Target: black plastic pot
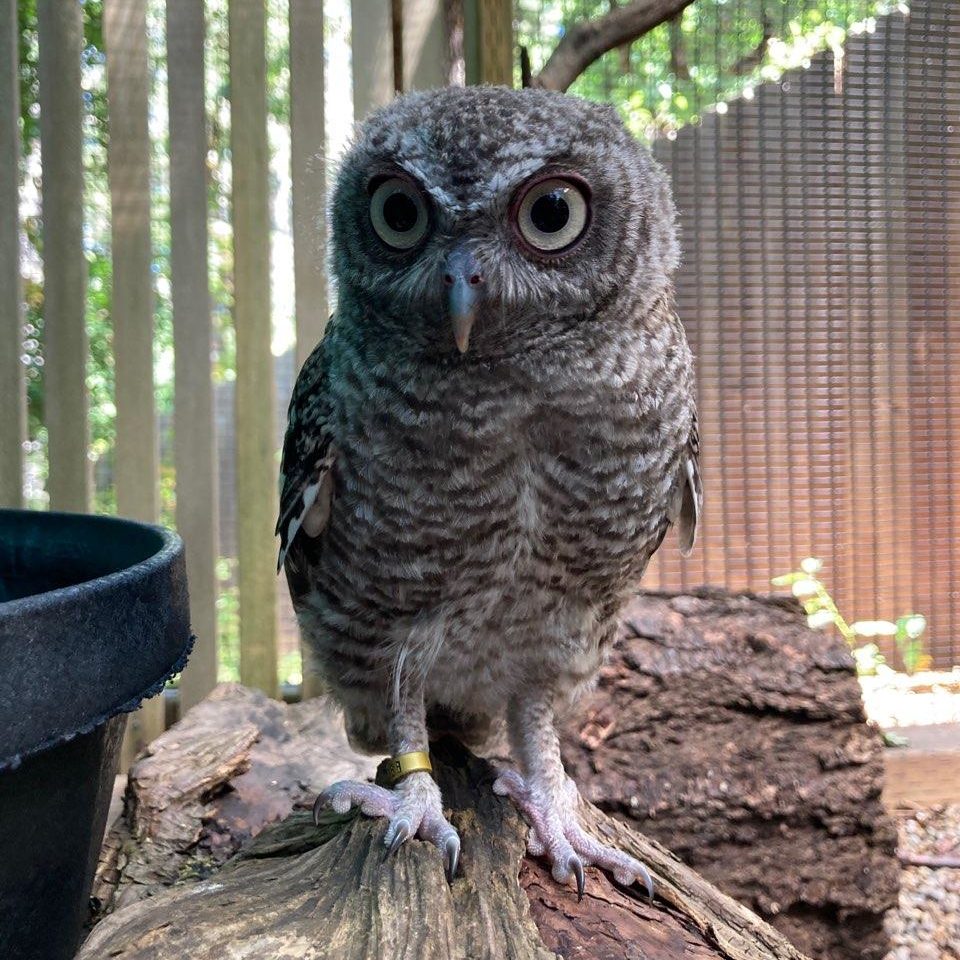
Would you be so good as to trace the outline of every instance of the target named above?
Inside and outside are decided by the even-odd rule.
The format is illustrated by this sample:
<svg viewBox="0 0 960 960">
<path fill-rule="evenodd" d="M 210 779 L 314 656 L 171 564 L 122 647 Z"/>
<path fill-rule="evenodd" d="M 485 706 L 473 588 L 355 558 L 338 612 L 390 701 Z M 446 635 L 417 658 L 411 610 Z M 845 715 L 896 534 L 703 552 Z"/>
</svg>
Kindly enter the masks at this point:
<svg viewBox="0 0 960 960">
<path fill-rule="evenodd" d="M 68 960 L 74 955 L 88 911 L 88 896 L 108 809 L 126 716 L 184 666 L 192 644 L 182 542 L 174 533 L 129 521 L 83 515 L 0 510 L 0 957 L 4 960 Z"/>
</svg>

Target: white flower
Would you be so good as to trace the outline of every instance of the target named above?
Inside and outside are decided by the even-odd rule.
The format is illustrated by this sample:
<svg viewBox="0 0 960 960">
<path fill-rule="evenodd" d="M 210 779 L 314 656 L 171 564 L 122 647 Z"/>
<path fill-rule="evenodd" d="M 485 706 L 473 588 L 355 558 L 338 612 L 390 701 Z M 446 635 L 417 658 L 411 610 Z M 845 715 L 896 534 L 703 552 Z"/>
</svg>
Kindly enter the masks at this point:
<svg viewBox="0 0 960 960">
<path fill-rule="evenodd" d="M 810 579 L 802 579 L 795 582 L 792 586 L 792 591 L 793 595 L 799 598 L 813 595 L 817 593 L 818 586 L 816 582 Z"/>
<path fill-rule="evenodd" d="M 802 560 L 800 566 L 804 573 L 812 576 L 820 572 L 823 566 L 823 562 L 821 558 L 809 557 Z"/>
<path fill-rule="evenodd" d="M 831 625 L 834 621 L 833 614 L 828 610 L 820 610 L 807 617 L 808 626 L 812 629 L 819 629 Z"/>
<path fill-rule="evenodd" d="M 910 639 L 916 639 L 920 637 L 926 629 L 927 623 L 925 618 L 921 615 L 915 615 L 908 618 L 904 626 L 906 633 Z"/>
<path fill-rule="evenodd" d="M 884 620 L 875 620 L 871 621 L 857 621 L 850 626 L 859 635 L 865 637 L 871 637 L 884 635 L 889 636 L 895 635 L 897 629 L 895 624 Z"/>
</svg>

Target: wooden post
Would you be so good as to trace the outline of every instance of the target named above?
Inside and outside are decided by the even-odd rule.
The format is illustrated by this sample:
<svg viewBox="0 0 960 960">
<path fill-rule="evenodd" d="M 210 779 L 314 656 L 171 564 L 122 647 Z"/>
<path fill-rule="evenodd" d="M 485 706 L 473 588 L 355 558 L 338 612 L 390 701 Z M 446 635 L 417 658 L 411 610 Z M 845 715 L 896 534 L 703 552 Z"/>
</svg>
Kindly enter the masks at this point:
<svg viewBox="0 0 960 960">
<path fill-rule="evenodd" d="M 0 0 L 0 409 L 5 413 L 0 419 L 0 507 L 22 507 L 23 467 L 26 414 L 23 366 L 20 360 L 22 349 L 22 306 L 19 251 L 18 173 L 20 156 L 19 115 L 18 32 L 15 0 Z"/>
<path fill-rule="evenodd" d="M 44 379 L 49 458 L 48 490 L 52 509 L 87 511 L 91 485 L 87 420 L 85 298 L 88 269 L 83 246 L 82 108 L 80 62 L 83 39 L 80 3 L 59 0 L 38 0 L 40 133 L 42 157 L 42 199 L 44 283 Z"/>
<path fill-rule="evenodd" d="M 393 32 L 390 0 L 351 0 L 352 24 L 351 34 L 354 111 L 355 120 L 359 122 L 371 111 L 390 102 L 394 95 Z"/>
<path fill-rule="evenodd" d="M 118 514 L 145 522 L 156 523 L 159 509 L 157 436 L 153 384 L 153 290 L 151 274 L 150 197 L 150 145 L 148 127 L 149 71 L 147 53 L 146 0 L 104 0 L 103 25 L 107 62 L 109 125 L 108 169 L 111 203 L 113 344 L 117 406 L 115 476 Z M 146 701 L 130 720 L 126 733 L 125 754 L 134 756 L 165 729 L 163 694 Z"/>
<path fill-rule="evenodd" d="M 467 83 L 475 84 L 479 83 L 513 85 L 513 47 L 512 0 L 464 0 L 464 48 L 466 76 Z"/>
<path fill-rule="evenodd" d="M 241 666 L 241 681 L 273 695 L 277 692 L 276 549 L 273 530 L 276 516 L 278 463 L 275 446 L 273 404 L 273 358 L 271 350 L 269 213 L 264 0 L 229 0 L 229 24 L 234 255 L 234 316 L 237 360 L 236 401 L 237 471 L 237 509 Z"/>
<path fill-rule="evenodd" d="M 324 13 L 322 0 L 291 0 L 289 12 L 292 215 L 294 263 L 296 341 L 296 367 L 298 371 L 321 338 L 328 318 L 328 301 L 326 267 L 326 177 L 324 45 Z M 306 652 L 302 649 L 303 665 L 302 698 L 314 696 L 319 692 L 315 677 L 308 675 Z"/>
<path fill-rule="evenodd" d="M 447 38 L 443 0 L 405 0 L 403 7 L 402 28 L 403 72 L 403 91 L 441 87 L 447 85 L 450 77 L 450 50 Z"/>
<path fill-rule="evenodd" d="M 218 497 L 216 444 L 211 373 L 212 326 L 208 276 L 207 175 L 207 139 L 204 85 L 204 50 L 205 26 L 203 5 L 193 0 L 166 0 L 167 22 L 168 101 L 170 140 L 171 275 L 175 367 L 174 426 L 177 528 L 184 540 L 190 595 L 192 628 L 197 638 L 190 662 L 180 679 L 181 711 L 185 711 L 212 690 L 217 680 L 216 564 L 218 552 Z"/>
<path fill-rule="evenodd" d="M 145 522 L 156 522 L 158 514 L 158 460 L 153 383 L 153 291 L 151 275 L 150 198 L 150 146 L 148 128 L 148 97 L 149 87 L 146 28 L 146 0 L 104 0 L 103 25 L 107 57 L 109 132 L 108 166 L 111 204 L 113 287 L 112 297 L 113 343 L 116 385 L 116 480 L 118 513 Z"/>
</svg>

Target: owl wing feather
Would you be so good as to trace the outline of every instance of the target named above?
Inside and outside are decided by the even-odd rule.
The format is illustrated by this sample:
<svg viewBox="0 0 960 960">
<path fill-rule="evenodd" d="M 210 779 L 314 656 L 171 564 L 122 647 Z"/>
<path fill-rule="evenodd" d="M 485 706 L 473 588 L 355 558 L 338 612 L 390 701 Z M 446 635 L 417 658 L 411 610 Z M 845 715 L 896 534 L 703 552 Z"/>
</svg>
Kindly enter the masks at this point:
<svg viewBox="0 0 960 960">
<path fill-rule="evenodd" d="M 699 462 L 700 452 L 699 432 L 696 412 L 694 414 L 689 437 L 680 463 L 679 492 L 679 500 L 676 521 L 678 529 L 681 555 L 685 556 L 689 555 L 694 546 L 702 508 L 703 493 Z"/>
<path fill-rule="evenodd" d="M 280 508 L 275 532 L 280 538 L 278 571 L 282 568 L 290 546 L 301 529 L 309 536 L 317 537 L 328 522 L 333 493 L 332 467 L 336 458 L 336 451 L 327 428 L 328 412 L 327 374 L 329 363 L 327 340 L 322 340 L 308 358 L 298 376 L 288 409 L 288 421 L 283 447 L 280 478 Z"/>
</svg>

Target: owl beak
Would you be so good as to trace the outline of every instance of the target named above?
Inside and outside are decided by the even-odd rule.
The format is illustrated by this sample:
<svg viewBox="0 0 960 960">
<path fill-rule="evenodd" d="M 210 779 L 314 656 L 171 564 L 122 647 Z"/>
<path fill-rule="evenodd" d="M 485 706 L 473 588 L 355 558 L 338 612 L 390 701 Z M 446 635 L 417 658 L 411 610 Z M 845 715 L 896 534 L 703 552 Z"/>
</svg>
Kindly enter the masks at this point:
<svg viewBox="0 0 960 960">
<path fill-rule="evenodd" d="M 469 345 L 470 334 L 476 318 L 477 306 L 483 295 L 484 285 L 484 276 L 478 262 L 473 254 L 462 247 L 457 247 L 449 254 L 445 263 L 443 280 L 446 291 L 447 306 L 456 345 L 461 354 L 466 353 Z"/>
</svg>

